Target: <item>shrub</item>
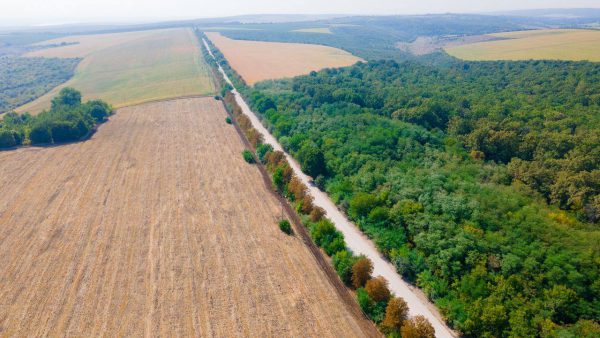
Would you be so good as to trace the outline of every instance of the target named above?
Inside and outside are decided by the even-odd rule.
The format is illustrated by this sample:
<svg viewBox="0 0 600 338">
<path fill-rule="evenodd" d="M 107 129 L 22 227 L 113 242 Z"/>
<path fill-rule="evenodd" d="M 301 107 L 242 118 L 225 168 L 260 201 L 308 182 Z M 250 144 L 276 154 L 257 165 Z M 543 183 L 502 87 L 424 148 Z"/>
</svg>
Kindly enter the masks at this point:
<svg viewBox="0 0 600 338">
<path fill-rule="evenodd" d="M 385 302 L 376 302 L 370 298 L 368 294 L 363 288 L 359 288 L 356 293 L 357 297 L 357 301 L 359 305 L 365 314 L 373 321 L 377 323 L 381 322 L 384 318 L 386 306 Z"/>
<path fill-rule="evenodd" d="M 311 236 L 317 245 L 323 248 L 328 255 L 334 255 L 337 251 L 345 250 L 345 245 L 342 234 L 336 230 L 335 226 L 328 219 L 324 219 L 314 224 L 311 227 Z"/>
<path fill-rule="evenodd" d="M 55 111 L 63 108 L 64 107 L 73 107 L 77 106 L 81 104 L 81 93 L 73 88 L 66 87 L 61 90 L 58 95 L 52 99 L 52 110 Z"/>
<path fill-rule="evenodd" d="M 15 136 L 15 132 L 11 130 L 0 130 L 0 148 L 8 148 L 16 146 L 17 144 Z"/>
<path fill-rule="evenodd" d="M 57 142 L 57 143 L 77 140 L 80 136 L 76 126 L 72 122 L 66 121 L 57 121 L 51 124 L 50 130 L 52 137 L 53 142 Z"/>
<path fill-rule="evenodd" d="M 370 259 L 363 256 L 356 261 L 352 267 L 352 285 L 357 289 L 363 287 L 368 280 L 371 279 L 371 275 L 373 270 L 373 265 Z"/>
<path fill-rule="evenodd" d="M 336 231 L 336 237 L 330 242 L 323 246 L 323 248 L 327 254 L 328 255 L 330 256 L 334 254 L 339 251 L 345 250 L 346 248 L 345 242 L 342 234 L 341 233 Z"/>
<path fill-rule="evenodd" d="M 51 143 L 52 141 L 52 135 L 50 131 L 49 127 L 47 123 L 38 123 L 32 127 L 29 137 L 31 141 L 32 144 L 47 143 Z"/>
<path fill-rule="evenodd" d="M 90 114 L 95 121 L 99 123 L 105 121 L 107 117 L 111 114 L 112 110 L 108 104 L 102 101 L 98 100 L 88 101 L 87 105 L 89 108 Z"/>
<path fill-rule="evenodd" d="M 282 220 L 279 222 L 279 226 L 280 230 L 288 235 L 291 235 L 293 231 L 292 230 L 290 222 L 287 220 Z"/>
<path fill-rule="evenodd" d="M 242 155 L 244 159 L 246 162 L 251 164 L 255 162 L 254 157 L 251 151 L 247 150 L 244 150 L 242 153 Z"/>
<path fill-rule="evenodd" d="M 226 117 L 225 121 L 226 121 L 227 124 L 232 124 L 232 121 L 230 117 Z"/>
<path fill-rule="evenodd" d="M 265 155 L 269 152 L 273 151 L 273 147 L 269 144 L 261 144 L 257 147 L 256 152 L 257 156 L 259 160 L 263 163 L 264 163 L 265 159 Z"/>
<path fill-rule="evenodd" d="M 358 257 L 353 256 L 352 253 L 347 250 L 340 250 L 333 255 L 332 259 L 332 263 L 338 275 L 343 282 L 347 285 L 351 285 L 352 281 L 352 268 Z"/>
<path fill-rule="evenodd" d="M 359 288 L 356 292 L 357 300 L 358 303 L 361 308 L 365 313 L 369 313 L 371 308 L 373 304 L 373 302 L 370 298 L 368 294 L 363 288 Z"/>
<path fill-rule="evenodd" d="M 280 193 L 284 191 L 285 189 L 285 183 L 283 175 L 283 169 L 279 166 L 274 172 L 272 175 L 272 181 L 276 188 Z"/>
<path fill-rule="evenodd" d="M 369 294 L 370 298 L 377 302 L 386 302 L 386 304 L 391 296 L 390 291 L 388 287 L 388 281 L 382 276 L 381 276 L 368 280 L 365 285 L 365 291 Z"/>
</svg>

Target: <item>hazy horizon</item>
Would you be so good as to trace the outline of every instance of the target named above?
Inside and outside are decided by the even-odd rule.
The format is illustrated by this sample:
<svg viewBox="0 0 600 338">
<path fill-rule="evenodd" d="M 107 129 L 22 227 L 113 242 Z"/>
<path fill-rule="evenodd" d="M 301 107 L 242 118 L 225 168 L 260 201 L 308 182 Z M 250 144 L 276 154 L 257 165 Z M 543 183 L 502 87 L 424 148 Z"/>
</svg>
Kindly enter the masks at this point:
<svg viewBox="0 0 600 338">
<path fill-rule="evenodd" d="M 600 8 L 600 3 L 596 0 L 578 0 L 572 1 L 550 0 L 546 1 L 532 0 L 509 0 L 501 2 L 487 0 L 475 2 L 464 0 L 459 0 L 449 3 L 443 0 L 431 0 L 411 1 L 378 0 L 368 3 L 356 0 L 332 0 L 328 1 L 308 0 L 290 3 L 272 0 L 255 0 L 245 1 L 242 6 L 237 0 L 221 0 L 217 6 L 212 2 L 201 0 L 172 0 L 168 2 L 161 0 L 41 0 L 22 0 L 17 2 L 0 3 L 0 26 L 38 26 L 64 24 L 107 23 L 127 23 L 226 17 L 244 15 L 293 14 L 303 14 L 316 15 L 320 14 L 341 15 L 399 15 L 453 13 L 478 13 L 517 10 L 563 8 Z"/>
</svg>

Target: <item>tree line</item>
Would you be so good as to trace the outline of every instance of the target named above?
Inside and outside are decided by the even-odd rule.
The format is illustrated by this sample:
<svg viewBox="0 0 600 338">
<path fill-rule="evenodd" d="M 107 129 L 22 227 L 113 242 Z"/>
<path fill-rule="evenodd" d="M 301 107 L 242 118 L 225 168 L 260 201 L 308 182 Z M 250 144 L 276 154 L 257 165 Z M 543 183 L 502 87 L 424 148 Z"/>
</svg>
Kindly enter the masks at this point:
<svg viewBox="0 0 600 338">
<path fill-rule="evenodd" d="M 48 144 L 70 142 L 79 140 L 89 135 L 97 125 L 104 122 L 112 113 L 112 108 L 106 103 L 100 100 L 92 100 L 85 103 L 81 103 L 81 92 L 71 88 L 64 88 L 52 100 L 51 108 L 37 115 L 10 113 L 6 114 L 0 122 L 0 148 L 10 148 L 25 145 Z"/>
</svg>

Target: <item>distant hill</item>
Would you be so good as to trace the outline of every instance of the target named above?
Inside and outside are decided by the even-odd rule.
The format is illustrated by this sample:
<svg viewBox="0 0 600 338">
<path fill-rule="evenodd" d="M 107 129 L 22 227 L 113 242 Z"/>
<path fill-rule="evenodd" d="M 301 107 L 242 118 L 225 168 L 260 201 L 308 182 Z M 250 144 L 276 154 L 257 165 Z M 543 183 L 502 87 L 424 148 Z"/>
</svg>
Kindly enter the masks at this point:
<svg viewBox="0 0 600 338">
<path fill-rule="evenodd" d="M 561 18 L 565 18 L 569 19 L 578 18 L 600 18 L 600 8 L 564 8 L 562 9 L 544 9 L 522 10 L 486 13 L 486 14 L 511 16 L 530 17 Z"/>
</svg>

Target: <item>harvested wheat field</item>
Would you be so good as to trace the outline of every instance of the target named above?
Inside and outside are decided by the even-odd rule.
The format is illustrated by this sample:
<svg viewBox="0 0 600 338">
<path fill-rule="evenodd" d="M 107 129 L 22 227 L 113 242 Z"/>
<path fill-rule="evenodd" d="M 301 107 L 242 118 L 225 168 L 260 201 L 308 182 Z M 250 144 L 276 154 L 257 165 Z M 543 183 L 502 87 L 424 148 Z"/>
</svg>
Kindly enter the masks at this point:
<svg viewBox="0 0 600 338">
<path fill-rule="evenodd" d="M 40 44 L 58 44 L 65 42 L 78 44 L 40 50 L 31 53 L 26 56 L 51 57 L 77 57 L 82 59 L 76 70 L 75 77 L 36 100 L 17 109 L 20 113 L 26 111 L 37 113 L 50 107 L 50 101 L 63 86 L 73 87 L 81 91 L 85 99 L 102 99 L 117 107 L 139 104 L 144 102 L 184 96 L 213 94 L 214 88 L 209 69 L 203 60 L 197 39 L 191 29 L 167 29 L 136 32 L 74 36 L 45 41 Z"/>
<path fill-rule="evenodd" d="M 0 153 L 0 297 L 0 336 L 234 336 L 273 337 L 290 336 L 337 337 L 365 336 L 363 318 L 352 314 L 300 239 L 283 234 L 276 225 L 281 208 L 265 186 L 257 168 L 244 162 L 241 155 L 243 145 L 234 128 L 225 123 L 226 114 L 219 102 L 205 97 L 152 103 L 120 109 L 89 141 L 47 148 L 25 148 Z"/>
<path fill-rule="evenodd" d="M 542 60 L 547 59 L 551 60 L 592 61 L 600 61 L 600 30 L 553 29 L 546 30 L 533 30 L 490 34 L 489 36 L 498 40 L 467 44 L 445 48 L 446 52 L 460 59 L 484 61 L 499 60 Z"/>
<path fill-rule="evenodd" d="M 341 49 L 318 45 L 304 44 L 233 40 L 214 32 L 206 32 L 207 36 L 224 55 L 229 63 L 249 85 L 265 80 L 292 77 L 305 74 L 326 68 L 349 66 L 363 60 Z"/>
</svg>

